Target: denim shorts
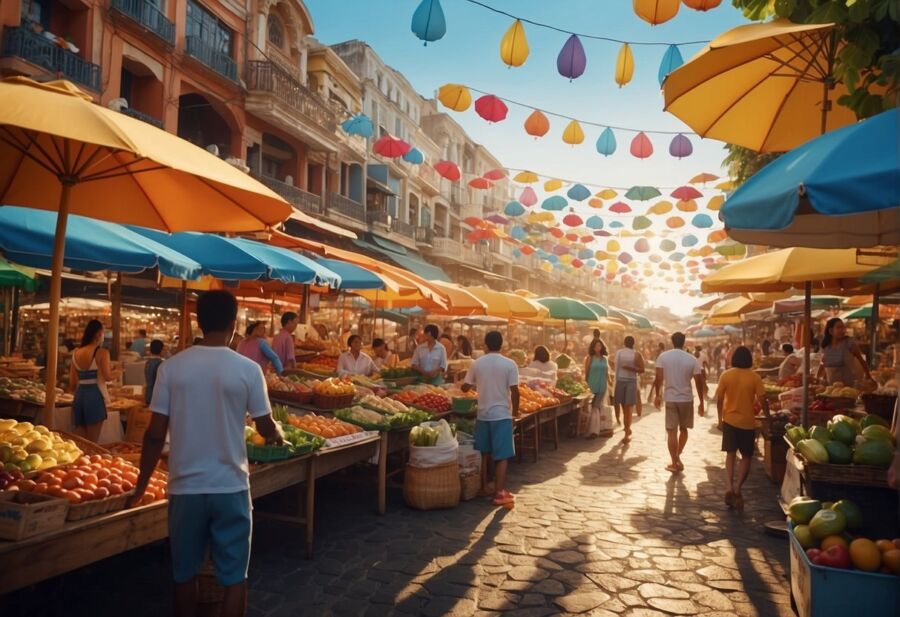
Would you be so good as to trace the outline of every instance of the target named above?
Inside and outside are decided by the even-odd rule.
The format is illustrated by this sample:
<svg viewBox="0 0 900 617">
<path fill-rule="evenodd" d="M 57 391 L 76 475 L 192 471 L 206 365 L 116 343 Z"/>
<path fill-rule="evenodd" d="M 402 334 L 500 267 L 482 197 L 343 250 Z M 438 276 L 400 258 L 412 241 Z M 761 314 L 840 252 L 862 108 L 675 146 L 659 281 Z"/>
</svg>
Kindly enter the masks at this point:
<svg viewBox="0 0 900 617">
<path fill-rule="evenodd" d="M 244 582 L 247 577 L 250 555 L 252 524 L 252 506 L 248 490 L 233 493 L 169 495 L 168 524 L 173 566 L 173 575 L 176 583 L 186 583 L 197 575 L 206 559 L 208 550 L 211 555 L 219 585 L 228 586 Z"/>
<path fill-rule="evenodd" d="M 73 417 L 73 422 L 76 427 L 94 424 L 105 421 L 107 417 L 106 404 L 102 392 L 97 384 L 85 384 L 77 386 L 75 392 L 72 409 Z"/>
<path fill-rule="evenodd" d="M 491 421 L 477 420 L 475 428 L 475 449 L 483 454 L 490 455 L 494 461 L 499 461 L 513 458 L 515 454 L 513 426 L 513 419 L 504 419 Z"/>
</svg>

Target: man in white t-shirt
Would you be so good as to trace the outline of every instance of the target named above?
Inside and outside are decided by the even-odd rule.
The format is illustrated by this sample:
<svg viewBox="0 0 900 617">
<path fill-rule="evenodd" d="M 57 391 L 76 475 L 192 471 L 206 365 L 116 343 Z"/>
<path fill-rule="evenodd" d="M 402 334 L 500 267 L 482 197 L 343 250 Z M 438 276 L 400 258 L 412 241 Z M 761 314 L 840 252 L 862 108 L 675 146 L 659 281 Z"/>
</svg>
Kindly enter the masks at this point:
<svg viewBox="0 0 900 617">
<path fill-rule="evenodd" d="M 679 457 L 687 442 L 689 429 L 693 427 L 693 393 L 691 385 L 692 379 L 696 384 L 699 400 L 698 415 L 704 416 L 705 377 L 699 360 L 683 350 L 685 339 L 684 333 L 676 332 L 671 337 L 674 348 L 661 354 L 656 361 L 656 373 L 653 389 L 655 393 L 655 404 L 658 409 L 662 402 L 661 388 L 665 382 L 665 419 L 668 447 L 672 463 L 665 468 L 674 473 L 685 469 Z"/>
<path fill-rule="evenodd" d="M 475 430 L 475 449 L 482 453 L 481 481 L 483 494 L 489 494 L 487 475 L 488 462 L 492 459 L 495 463 L 495 484 L 493 498 L 494 505 L 512 507 L 515 497 L 504 487 L 509 460 L 515 456 L 513 425 L 513 418 L 519 415 L 519 378 L 517 364 L 500 353 L 503 341 L 499 331 L 490 331 L 485 337 L 486 354 L 476 360 L 468 370 L 462 389 L 465 393 L 475 387 L 478 394 L 478 412 Z"/>
<path fill-rule="evenodd" d="M 197 319 L 203 334 L 202 342 L 183 351 L 160 366 L 150 406 L 152 418 L 144 437 L 138 482 L 130 506 L 140 503 L 160 456 L 168 431 L 170 439 L 168 494 L 169 498 L 168 522 L 175 587 L 176 615 L 196 614 L 198 599 L 196 577 L 210 548 L 218 581 L 225 588 L 222 615 L 243 615 L 246 609 L 246 579 L 249 562 L 252 521 L 249 488 L 249 472 L 244 433 L 247 412 L 254 418 L 258 432 L 270 443 L 281 444 L 283 440 L 280 428 L 273 420 L 262 370 L 257 363 L 234 352 L 228 346 L 233 334 L 237 315 L 237 301 L 228 291 L 211 291 L 200 296 L 197 303 Z"/>
</svg>

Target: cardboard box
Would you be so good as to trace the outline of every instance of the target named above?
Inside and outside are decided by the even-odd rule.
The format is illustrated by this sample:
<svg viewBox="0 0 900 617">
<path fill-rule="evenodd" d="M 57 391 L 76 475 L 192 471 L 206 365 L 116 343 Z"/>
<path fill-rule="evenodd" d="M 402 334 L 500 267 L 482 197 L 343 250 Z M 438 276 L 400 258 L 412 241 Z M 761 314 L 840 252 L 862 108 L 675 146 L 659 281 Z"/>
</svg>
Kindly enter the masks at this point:
<svg viewBox="0 0 900 617">
<path fill-rule="evenodd" d="M 24 491 L 5 491 L 0 494 L 0 538 L 7 540 L 19 540 L 60 528 L 65 523 L 69 505 L 68 500 Z"/>
</svg>

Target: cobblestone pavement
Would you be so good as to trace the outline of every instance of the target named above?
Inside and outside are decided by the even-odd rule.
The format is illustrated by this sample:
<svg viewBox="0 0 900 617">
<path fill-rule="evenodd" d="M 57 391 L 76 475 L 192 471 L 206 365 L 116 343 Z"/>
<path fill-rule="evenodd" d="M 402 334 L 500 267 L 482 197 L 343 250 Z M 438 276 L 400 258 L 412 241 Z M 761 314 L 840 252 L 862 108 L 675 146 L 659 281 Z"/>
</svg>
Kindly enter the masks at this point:
<svg viewBox="0 0 900 617">
<path fill-rule="evenodd" d="M 741 518 L 723 504 L 721 439 L 710 418 L 699 419 L 686 448 L 684 473 L 673 476 L 663 468 L 667 462 L 662 413 L 647 407 L 630 445 L 621 444 L 621 432 L 602 440 L 565 439 L 557 451 L 543 452 L 539 462 L 511 466 L 511 487 L 518 495 L 517 507 L 509 512 L 478 499 L 449 511 L 416 512 L 404 507 L 399 489 L 391 489 L 387 516 L 373 515 L 374 490 L 358 471 L 320 482 L 315 559 L 304 561 L 301 533 L 288 525 L 260 519 L 256 523 L 250 578 L 250 616 L 273 617 L 296 615 L 518 615 L 529 617 L 564 614 L 639 617 L 672 615 L 741 616 L 791 615 L 786 540 L 765 535 L 762 523 L 782 517 L 775 503 L 776 492 L 757 459 L 745 490 L 746 511 Z M 164 542 L 89 567 L 0 600 L 3 615 L 168 615 L 171 590 Z"/>
</svg>

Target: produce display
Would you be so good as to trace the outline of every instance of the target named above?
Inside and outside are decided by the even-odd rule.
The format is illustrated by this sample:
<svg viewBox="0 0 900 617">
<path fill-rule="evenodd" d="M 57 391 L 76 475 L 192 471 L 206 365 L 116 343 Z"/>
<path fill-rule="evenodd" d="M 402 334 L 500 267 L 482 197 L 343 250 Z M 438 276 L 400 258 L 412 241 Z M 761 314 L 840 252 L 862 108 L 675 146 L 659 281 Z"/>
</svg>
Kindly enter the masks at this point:
<svg viewBox="0 0 900 617">
<path fill-rule="evenodd" d="M 398 400 L 389 398 L 384 398 L 371 394 L 361 398 L 359 402 L 362 405 L 378 412 L 386 414 L 406 413 L 411 410 L 407 405 Z"/>
<path fill-rule="evenodd" d="M 319 382 L 315 382 L 312 387 L 314 393 L 327 396 L 347 396 L 356 394 L 356 387 L 350 379 L 346 378 L 340 378 L 332 377 Z"/>
<path fill-rule="evenodd" d="M 338 418 L 357 425 L 367 429 L 378 430 L 383 430 L 388 428 L 388 423 L 385 416 L 380 413 L 366 408 L 360 405 L 356 405 L 352 407 L 335 410 L 334 415 Z"/>
<path fill-rule="evenodd" d="M 465 418 L 457 418 L 454 423 L 456 428 L 457 432 L 461 432 L 470 435 L 474 435 L 475 425 L 475 421 Z"/>
<path fill-rule="evenodd" d="M 845 386 L 840 382 L 836 382 L 836 383 L 823 389 L 821 392 L 817 392 L 817 396 L 821 396 L 833 398 L 850 398 L 855 400 L 859 396 L 860 391 L 853 387 Z"/>
<path fill-rule="evenodd" d="M 527 362 L 527 355 L 525 351 L 521 349 L 511 349 L 506 355 L 516 363 L 519 367 L 525 366 Z"/>
<path fill-rule="evenodd" d="M 279 423 L 284 435 L 285 442 L 291 446 L 292 454 L 300 454 L 316 450 L 320 448 L 324 445 L 324 439 L 293 426 L 289 423 Z"/>
<path fill-rule="evenodd" d="M 532 413 L 544 408 L 554 406 L 560 404 L 558 399 L 533 388 L 527 384 L 520 384 L 519 388 L 520 400 L 520 404 L 519 409 L 521 413 Z"/>
<path fill-rule="evenodd" d="M 314 435 L 327 439 L 347 435 L 354 434 L 363 431 L 360 427 L 335 418 L 322 416 L 312 413 L 300 416 L 291 414 L 288 421 L 290 425 L 303 430 Z"/>
<path fill-rule="evenodd" d="M 417 377 L 419 373 L 408 367 L 397 367 L 393 368 L 385 368 L 380 371 L 381 379 L 386 380 L 402 379 L 412 377 Z"/>
<path fill-rule="evenodd" d="M 127 455 L 140 455 L 142 448 L 141 444 L 129 442 L 117 442 L 112 444 L 105 444 L 104 447 L 111 452 L 110 453 L 118 456 Z"/>
<path fill-rule="evenodd" d="M 816 425 L 807 430 L 802 427 L 787 425 L 785 435 L 794 448 L 811 463 L 843 465 L 849 464 L 866 465 L 887 468 L 892 461 L 894 450 L 894 439 L 885 420 L 878 416 L 869 414 L 858 421 L 846 415 L 836 415 L 826 426 Z"/>
<path fill-rule="evenodd" d="M 389 397 L 396 401 L 398 401 L 408 406 L 411 405 L 418 399 L 419 395 L 418 393 L 412 390 L 402 390 L 393 394 Z"/>
<path fill-rule="evenodd" d="M 284 376 L 280 376 L 274 373 L 269 373 L 266 377 L 267 385 L 270 392 L 286 392 L 302 394 L 307 394 L 312 392 L 312 387 L 309 380 L 306 380 L 295 375 Z"/>
<path fill-rule="evenodd" d="M 565 375 L 557 381 L 556 386 L 558 388 L 570 396 L 577 397 L 589 392 L 589 387 L 585 382 L 580 381 L 569 375 Z"/>
<path fill-rule="evenodd" d="M 452 403 L 450 398 L 443 394 L 431 392 L 418 396 L 412 403 L 415 407 L 437 414 L 450 411 Z"/>
<path fill-rule="evenodd" d="M 440 433 L 436 428 L 419 426 L 415 426 L 410 432 L 409 437 L 409 444 L 412 446 L 423 447 L 434 446 L 437 444 Z"/>
<path fill-rule="evenodd" d="M 798 422 L 798 417 L 793 413 L 786 411 L 776 411 L 768 417 L 770 435 L 780 435 L 785 434 L 788 426 L 792 426 Z"/>
<path fill-rule="evenodd" d="M 43 405 L 46 400 L 46 387 L 44 383 L 40 381 L 21 377 L 0 377 L 0 397 L 9 398 L 15 400 L 19 400 L 38 405 Z M 70 394 L 65 392 L 60 388 L 56 388 L 56 401 L 57 405 L 68 405 L 72 403 L 75 398 Z"/>
<path fill-rule="evenodd" d="M 573 362 L 573 359 L 568 355 L 563 353 L 556 357 L 555 361 L 559 369 L 569 369 Z"/>
<path fill-rule="evenodd" d="M 833 503 L 825 503 L 804 497 L 797 497 L 789 504 L 788 515 L 793 524 L 792 533 L 806 554 L 811 563 L 821 566 L 843 569 L 851 568 L 867 572 L 879 572 L 900 575 L 900 538 L 873 540 L 857 534 L 864 528 L 863 513 L 859 506 L 846 498 Z"/>
<path fill-rule="evenodd" d="M 44 470 L 60 465 L 71 463 L 81 456 L 82 452 L 74 442 L 66 439 L 42 425 L 36 426 L 29 422 L 18 422 L 12 419 L 0 419 L 0 470 L 29 472 L 39 470 Z"/>
</svg>

